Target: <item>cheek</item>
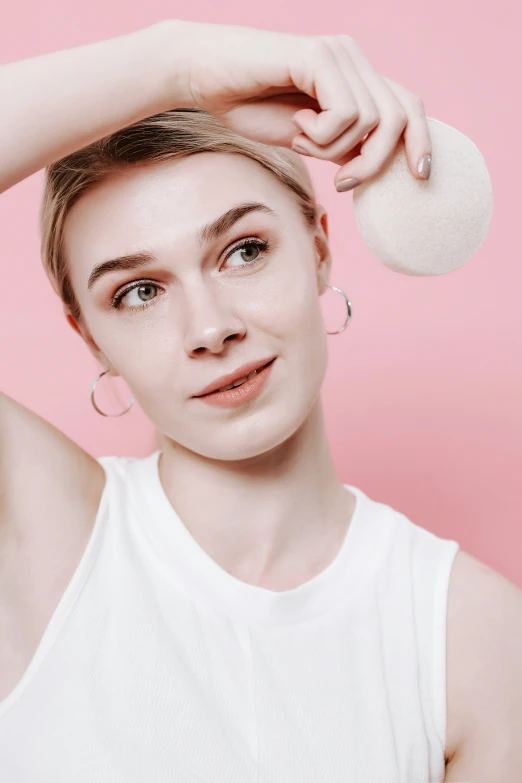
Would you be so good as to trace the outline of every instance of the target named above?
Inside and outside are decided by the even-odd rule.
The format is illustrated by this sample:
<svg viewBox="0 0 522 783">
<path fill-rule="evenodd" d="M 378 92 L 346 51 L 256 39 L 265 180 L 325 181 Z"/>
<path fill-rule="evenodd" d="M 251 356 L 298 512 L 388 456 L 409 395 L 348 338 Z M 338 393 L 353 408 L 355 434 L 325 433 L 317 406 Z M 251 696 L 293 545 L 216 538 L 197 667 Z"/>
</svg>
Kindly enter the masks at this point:
<svg viewBox="0 0 522 783">
<path fill-rule="evenodd" d="M 143 344 L 143 350 L 130 352 L 124 359 L 127 376 L 142 398 L 152 399 L 170 389 L 173 391 L 179 387 L 180 369 L 182 361 L 179 339 L 167 332 L 159 334 L 154 330 Z"/>
<path fill-rule="evenodd" d="M 165 322 L 154 322 L 137 316 L 134 323 L 130 320 L 125 323 L 122 317 L 120 321 L 104 324 L 98 330 L 97 343 L 105 356 L 134 391 L 138 400 L 144 400 L 148 397 L 152 397 L 157 390 L 165 387 L 173 378 L 178 377 L 176 365 L 180 354 L 180 345 L 174 329 L 168 328 Z"/>
<path fill-rule="evenodd" d="M 273 347 L 281 352 L 285 360 L 285 365 L 293 381 L 297 381 L 299 385 L 295 392 L 294 402 L 299 398 L 299 393 L 303 393 L 306 399 L 309 393 L 315 395 L 324 380 L 328 358 L 328 338 L 322 312 L 320 299 L 315 278 L 301 274 L 295 275 L 290 284 L 271 292 L 271 296 L 263 299 L 264 304 L 257 315 L 250 320 L 257 330 L 275 338 L 277 343 Z"/>
<path fill-rule="evenodd" d="M 247 307 L 242 310 L 251 322 L 282 338 L 290 336 L 296 336 L 300 333 L 311 335 L 321 328 L 322 317 L 316 279 L 313 271 L 303 262 L 285 270 L 284 274 L 277 275 L 263 282 L 259 290 L 255 292 Z"/>
</svg>

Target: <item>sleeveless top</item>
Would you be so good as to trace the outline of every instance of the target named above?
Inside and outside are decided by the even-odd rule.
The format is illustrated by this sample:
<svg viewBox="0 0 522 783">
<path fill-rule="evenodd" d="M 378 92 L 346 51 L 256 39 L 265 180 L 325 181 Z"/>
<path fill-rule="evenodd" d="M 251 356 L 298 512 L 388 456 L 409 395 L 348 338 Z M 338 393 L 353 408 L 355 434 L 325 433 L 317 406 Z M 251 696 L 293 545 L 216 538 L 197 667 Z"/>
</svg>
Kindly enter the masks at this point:
<svg viewBox="0 0 522 783">
<path fill-rule="evenodd" d="M 238 580 L 213 561 L 190 534 L 167 497 L 158 475 L 159 450 L 145 458 L 100 457 L 107 479 L 89 542 L 22 679 L 0 705 L 0 780 L 10 783 L 392 783 L 443 782 L 446 721 L 446 618 L 449 577 L 459 545 L 416 525 L 402 514 L 351 485 L 343 485 L 356 496 L 356 506 L 341 549 L 326 569 L 297 588 L 278 592 Z"/>
</svg>

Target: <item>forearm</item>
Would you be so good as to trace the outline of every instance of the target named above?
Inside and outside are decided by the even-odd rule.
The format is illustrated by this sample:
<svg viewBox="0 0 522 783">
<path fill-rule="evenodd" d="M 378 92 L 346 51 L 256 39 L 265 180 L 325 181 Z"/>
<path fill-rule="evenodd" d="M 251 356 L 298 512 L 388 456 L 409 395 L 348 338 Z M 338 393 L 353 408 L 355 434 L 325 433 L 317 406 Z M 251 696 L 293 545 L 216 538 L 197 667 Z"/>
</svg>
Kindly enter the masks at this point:
<svg viewBox="0 0 522 783">
<path fill-rule="evenodd" d="M 183 87 L 183 71 L 181 66 L 177 69 L 175 46 L 180 22 L 169 20 L 123 36 L 4 65 L 0 69 L 0 192 L 60 158 L 102 137 L 143 118 L 171 108 L 192 105 Z"/>
</svg>

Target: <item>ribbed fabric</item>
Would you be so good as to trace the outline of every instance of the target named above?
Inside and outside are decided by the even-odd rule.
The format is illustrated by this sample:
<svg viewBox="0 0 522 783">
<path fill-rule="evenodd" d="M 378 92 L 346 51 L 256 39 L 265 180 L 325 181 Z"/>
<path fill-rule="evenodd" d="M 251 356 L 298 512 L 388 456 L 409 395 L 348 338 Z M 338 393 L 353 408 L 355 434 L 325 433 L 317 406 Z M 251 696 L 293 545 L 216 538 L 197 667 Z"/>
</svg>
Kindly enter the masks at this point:
<svg viewBox="0 0 522 783">
<path fill-rule="evenodd" d="M 0 780 L 4 783 L 389 783 L 431 783 L 443 781 L 446 720 L 446 614 L 448 581 L 459 543 L 437 537 L 387 505 L 373 500 L 355 486 L 345 485 L 358 499 L 345 540 L 334 561 L 319 575 L 295 589 L 279 592 L 241 582 L 217 565 L 193 539 L 168 500 L 158 476 L 158 450 L 146 458 L 100 457 L 108 478 L 89 543 L 22 680 L 0 705 Z"/>
</svg>

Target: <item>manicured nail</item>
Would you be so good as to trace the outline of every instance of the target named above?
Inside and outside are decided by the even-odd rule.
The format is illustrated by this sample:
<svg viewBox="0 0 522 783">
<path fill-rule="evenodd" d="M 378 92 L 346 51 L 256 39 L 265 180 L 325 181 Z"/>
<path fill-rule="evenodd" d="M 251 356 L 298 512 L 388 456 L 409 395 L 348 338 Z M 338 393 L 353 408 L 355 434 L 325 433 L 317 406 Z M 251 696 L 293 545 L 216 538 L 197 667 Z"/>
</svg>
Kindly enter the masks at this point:
<svg viewBox="0 0 522 783">
<path fill-rule="evenodd" d="M 310 153 L 305 150 L 305 149 L 298 145 L 292 145 L 292 150 L 293 150 L 298 153 L 301 154 L 305 155 L 310 156 Z"/>
<path fill-rule="evenodd" d="M 423 156 L 419 162 L 418 168 L 418 172 L 421 177 L 426 180 L 429 179 L 430 174 L 431 170 L 431 155 L 427 154 L 427 155 Z"/>
<path fill-rule="evenodd" d="M 344 180 L 343 180 L 336 184 L 336 188 L 338 192 L 345 192 L 350 190 L 356 187 L 360 184 L 360 180 L 353 178 L 349 178 Z"/>
</svg>

